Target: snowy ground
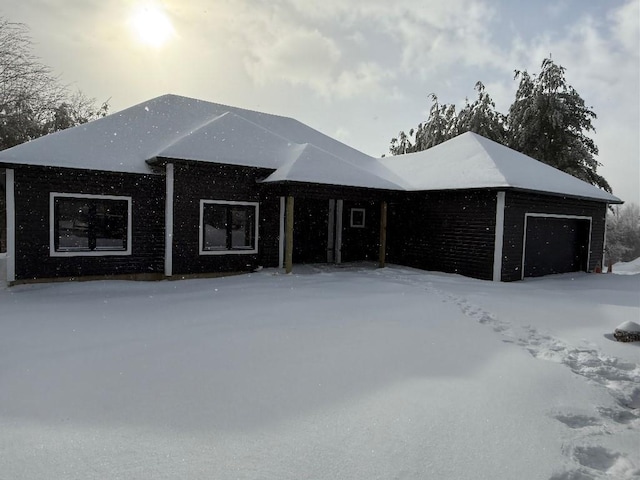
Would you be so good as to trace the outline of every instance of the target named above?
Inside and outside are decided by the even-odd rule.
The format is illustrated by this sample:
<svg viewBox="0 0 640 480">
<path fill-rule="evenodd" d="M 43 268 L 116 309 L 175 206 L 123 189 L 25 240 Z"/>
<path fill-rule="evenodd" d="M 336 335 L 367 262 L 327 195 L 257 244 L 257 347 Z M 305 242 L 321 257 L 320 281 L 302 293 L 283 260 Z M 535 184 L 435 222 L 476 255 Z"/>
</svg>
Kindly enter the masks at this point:
<svg viewBox="0 0 640 480">
<path fill-rule="evenodd" d="M 116 281 L 18 286 L 0 291 L 0 479 L 517 479 L 581 480 L 640 478 L 640 344 L 615 343 L 611 334 L 619 323 L 640 318 L 640 275 L 574 274 L 501 284 L 401 268 L 376 269 L 356 266 L 336 269 L 306 267 L 289 276 L 270 271 L 226 278 L 153 283 Z"/>
</svg>

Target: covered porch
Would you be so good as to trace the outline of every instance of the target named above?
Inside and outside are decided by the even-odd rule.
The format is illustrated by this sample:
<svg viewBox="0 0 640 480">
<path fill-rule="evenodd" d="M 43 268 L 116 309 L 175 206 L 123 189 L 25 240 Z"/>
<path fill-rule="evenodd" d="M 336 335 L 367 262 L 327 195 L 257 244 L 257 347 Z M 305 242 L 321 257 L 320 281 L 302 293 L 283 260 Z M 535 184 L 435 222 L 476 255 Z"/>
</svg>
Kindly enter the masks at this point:
<svg viewBox="0 0 640 480">
<path fill-rule="evenodd" d="M 388 202 L 392 192 L 380 191 L 372 195 L 371 189 L 366 192 L 361 189 L 326 185 L 289 185 L 279 185 L 278 194 L 280 198 L 279 267 L 290 273 L 294 264 L 339 264 L 355 262 L 375 262 L 379 267 L 384 267 L 386 262 L 387 226 L 387 216 Z"/>
</svg>

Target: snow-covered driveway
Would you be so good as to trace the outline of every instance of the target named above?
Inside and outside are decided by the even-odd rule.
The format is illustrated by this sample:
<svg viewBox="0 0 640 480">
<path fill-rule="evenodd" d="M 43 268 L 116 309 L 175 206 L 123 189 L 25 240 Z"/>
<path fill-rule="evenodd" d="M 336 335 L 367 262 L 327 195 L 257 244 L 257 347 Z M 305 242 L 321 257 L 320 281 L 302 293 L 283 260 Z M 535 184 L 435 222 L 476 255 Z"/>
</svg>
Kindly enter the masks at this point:
<svg viewBox="0 0 640 480">
<path fill-rule="evenodd" d="M 268 271 L 227 278 L 151 283 L 117 281 L 19 286 L 0 291 L 0 479 L 337 479 L 544 479 L 637 478 L 640 474 L 640 344 L 619 344 L 609 337 L 617 323 L 640 318 L 640 275 L 565 275 L 508 284 L 499 284 L 402 268 L 375 269 L 361 266 L 337 269 L 304 267 L 291 276 Z"/>
</svg>

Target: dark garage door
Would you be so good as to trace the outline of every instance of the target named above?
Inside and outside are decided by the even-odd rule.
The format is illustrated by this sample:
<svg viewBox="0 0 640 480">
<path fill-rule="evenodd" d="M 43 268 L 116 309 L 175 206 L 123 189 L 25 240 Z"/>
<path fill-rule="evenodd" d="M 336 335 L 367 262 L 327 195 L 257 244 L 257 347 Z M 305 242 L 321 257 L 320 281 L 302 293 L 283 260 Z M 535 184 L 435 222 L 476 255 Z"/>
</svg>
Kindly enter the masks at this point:
<svg viewBox="0 0 640 480">
<path fill-rule="evenodd" d="M 587 270 L 590 226 L 590 221 L 585 219 L 545 217 L 527 217 L 524 273 L 524 277 L 534 277 L 552 274 Z"/>
</svg>

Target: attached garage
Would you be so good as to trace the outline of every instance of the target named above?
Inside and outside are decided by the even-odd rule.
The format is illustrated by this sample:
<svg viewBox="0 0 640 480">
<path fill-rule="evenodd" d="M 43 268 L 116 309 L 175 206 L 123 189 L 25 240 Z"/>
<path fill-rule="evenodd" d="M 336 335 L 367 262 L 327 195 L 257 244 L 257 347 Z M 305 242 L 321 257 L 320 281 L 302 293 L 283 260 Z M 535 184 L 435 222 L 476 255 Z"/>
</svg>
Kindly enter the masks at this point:
<svg viewBox="0 0 640 480">
<path fill-rule="evenodd" d="M 551 274 L 565 273 L 588 270 L 592 219 L 588 217 L 552 215 L 540 214 L 526 214 L 525 219 L 525 231 L 523 261 L 523 277 L 536 277 Z"/>
</svg>

